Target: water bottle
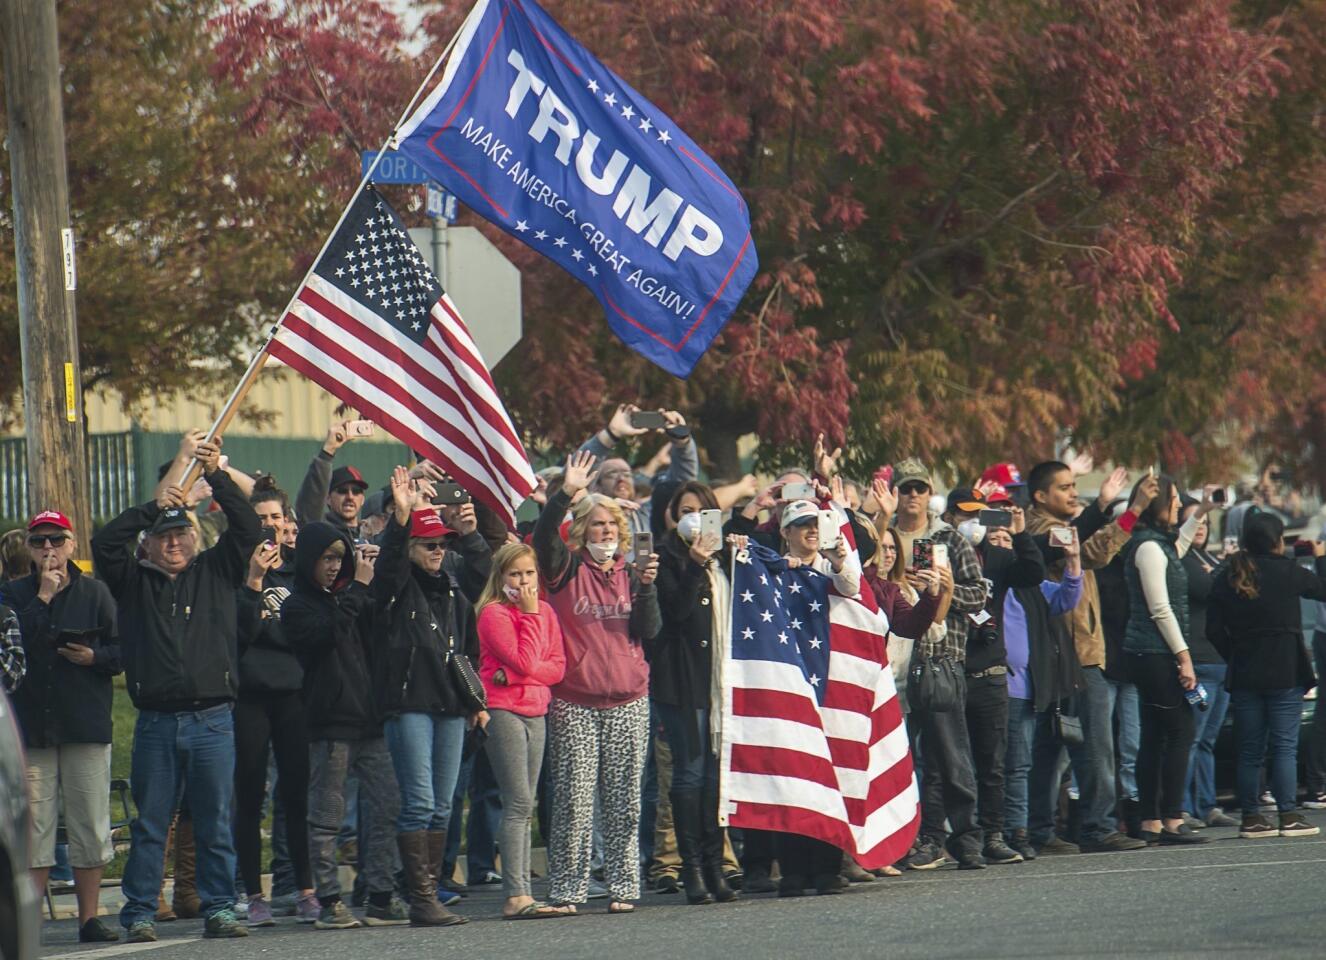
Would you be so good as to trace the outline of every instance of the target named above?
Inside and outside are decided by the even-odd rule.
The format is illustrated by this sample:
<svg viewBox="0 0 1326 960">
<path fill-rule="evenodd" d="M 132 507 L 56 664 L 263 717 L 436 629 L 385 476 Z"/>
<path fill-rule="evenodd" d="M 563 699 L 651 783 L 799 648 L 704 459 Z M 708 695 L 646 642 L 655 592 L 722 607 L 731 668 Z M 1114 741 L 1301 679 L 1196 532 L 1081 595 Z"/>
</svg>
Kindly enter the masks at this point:
<svg viewBox="0 0 1326 960">
<path fill-rule="evenodd" d="M 1184 694 L 1185 698 L 1190 705 L 1202 711 L 1206 711 L 1209 707 L 1209 701 L 1207 693 L 1203 685 L 1199 683 L 1192 690 L 1185 690 Z"/>
</svg>

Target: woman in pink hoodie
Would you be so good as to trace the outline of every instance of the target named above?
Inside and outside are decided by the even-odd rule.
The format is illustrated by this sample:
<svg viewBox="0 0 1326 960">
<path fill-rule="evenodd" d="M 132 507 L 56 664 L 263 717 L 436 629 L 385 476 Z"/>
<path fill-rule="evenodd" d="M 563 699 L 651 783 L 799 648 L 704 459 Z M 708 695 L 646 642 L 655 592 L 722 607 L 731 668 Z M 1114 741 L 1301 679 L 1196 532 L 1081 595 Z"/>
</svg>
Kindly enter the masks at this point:
<svg viewBox="0 0 1326 960">
<path fill-rule="evenodd" d="M 533 548 L 523 544 L 509 544 L 496 551 L 488 581 L 479 603 L 480 676 L 486 689 L 489 715 L 486 750 L 501 793 L 503 812 L 499 837 L 504 891 L 507 898 L 503 913 L 507 920 L 571 915 L 572 911 L 535 901 L 530 888 L 530 823 L 545 744 L 545 717 L 551 697 L 550 686 L 562 680 L 566 669 L 562 633 L 557 615 L 548 603 L 540 599 L 538 572 Z"/>
</svg>

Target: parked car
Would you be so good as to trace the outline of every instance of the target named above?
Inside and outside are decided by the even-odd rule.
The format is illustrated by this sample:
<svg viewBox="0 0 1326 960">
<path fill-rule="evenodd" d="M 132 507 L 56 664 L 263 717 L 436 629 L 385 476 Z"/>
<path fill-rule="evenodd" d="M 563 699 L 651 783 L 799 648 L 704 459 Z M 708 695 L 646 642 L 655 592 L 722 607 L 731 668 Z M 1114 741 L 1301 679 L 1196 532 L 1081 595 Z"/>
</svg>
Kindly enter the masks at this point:
<svg viewBox="0 0 1326 960">
<path fill-rule="evenodd" d="M 15 716 L 7 696 L 0 691 L 0 959 L 5 960 L 36 960 L 39 944 L 40 902 L 29 873 L 30 826 L 24 752 Z"/>
</svg>

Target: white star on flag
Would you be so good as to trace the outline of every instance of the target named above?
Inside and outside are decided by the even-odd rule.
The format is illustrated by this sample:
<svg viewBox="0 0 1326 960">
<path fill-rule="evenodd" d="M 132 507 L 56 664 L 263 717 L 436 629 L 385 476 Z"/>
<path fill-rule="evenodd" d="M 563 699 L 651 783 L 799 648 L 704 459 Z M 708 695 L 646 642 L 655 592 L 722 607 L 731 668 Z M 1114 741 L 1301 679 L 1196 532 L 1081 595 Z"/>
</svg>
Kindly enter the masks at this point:
<svg viewBox="0 0 1326 960">
<path fill-rule="evenodd" d="M 572 255 L 575 260 L 580 261 L 584 260 L 584 255 L 579 249 L 573 250 Z"/>
<path fill-rule="evenodd" d="M 587 269 L 592 276 L 597 276 L 598 272 L 597 267 L 591 264 Z"/>
<path fill-rule="evenodd" d="M 596 80 L 591 78 L 588 82 L 587 86 L 590 91 L 596 93 L 598 92 L 600 88 Z"/>
<path fill-rule="evenodd" d="M 771 622 L 773 618 L 772 611 L 766 610 L 761 613 L 761 619 L 765 622 Z"/>
<path fill-rule="evenodd" d="M 744 639 L 748 640 L 753 639 L 754 635 L 754 631 L 750 628 L 745 628 L 742 633 Z"/>
<path fill-rule="evenodd" d="M 548 238 L 548 233 L 544 230 L 541 229 L 535 232 L 534 237 L 537 240 L 544 240 Z"/>
<path fill-rule="evenodd" d="M 814 649 L 818 649 L 822 645 L 822 641 L 817 637 L 812 636 L 809 642 L 810 646 Z"/>
<path fill-rule="evenodd" d="M 621 113 L 622 117 L 628 120 L 633 119 L 635 111 L 629 104 L 623 107 Z"/>
<path fill-rule="evenodd" d="M 768 585 L 768 580 L 767 575 L 761 573 L 760 580 L 762 585 Z"/>
<path fill-rule="evenodd" d="M 812 674 L 809 678 L 810 683 L 814 686 L 818 686 L 820 682 L 820 678 L 816 675 Z"/>
<path fill-rule="evenodd" d="M 822 606 L 819 601 L 812 601 L 809 607 L 812 612 L 819 612 Z"/>
<path fill-rule="evenodd" d="M 560 237 L 554 241 L 555 246 L 560 248 L 567 245 L 567 242 L 564 238 Z"/>
<path fill-rule="evenodd" d="M 781 644 L 789 644 L 789 638 L 785 631 L 778 634 L 778 638 Z"/>
<path fill-rule="evenodd" d="M 754 597 L 752 591 L 744 591 L 741 595 L 742 601 L 747 603 L 753 602 Z"/>
<path fill-rule="evenodd" d="M 650 132 L 653 126 L 651 122 L 648 118 L 641 118 L 639 125 L 639 129 L 644 132 Z"/>
<path fill-rule="evenodd" d="M 799 631 L 803 629 L 802 622 L 798 619 L 795 618 L 790 621 L 789 625 L 795 630 Z"/>
<path fill-rule="evenodd" d="M 514 228 L 519 232 L 526 232 L 529 228 L 527 222 L 523 220 L 518 220 Z"/>
<path fill-rule="evenodd" d="M 801 584 L 795 581 L 788 587 L 790 591 L 795 594 L 799 594 L 801 590 Z"/>
<path fill-rule="evenodd" d="M 604 102 L 609 106 L 615 106 L 617 101 L 615 94 L 610 92 L 604 96 Z"/>
<path fill-rule="evenodd" d="M 658 140 L 663 143 L 666 144 L 670 142 L 671 138 L 670 134 L 666 131 L 661 131 L 658 135 Z"/>
</svg>

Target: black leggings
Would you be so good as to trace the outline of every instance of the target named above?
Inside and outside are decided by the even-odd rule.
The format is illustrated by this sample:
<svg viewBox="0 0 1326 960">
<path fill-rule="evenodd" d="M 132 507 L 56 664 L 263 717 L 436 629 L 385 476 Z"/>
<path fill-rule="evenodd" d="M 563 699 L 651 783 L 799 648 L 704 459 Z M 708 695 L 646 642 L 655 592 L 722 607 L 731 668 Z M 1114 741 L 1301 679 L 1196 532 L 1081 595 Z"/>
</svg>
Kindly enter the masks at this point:
<svg viewBox="0 0 1326 960">
<path fill-rule="evenodd" d="M 309 775 L 308 739 L 302 703 L 298 692 L 244 696 L 237 701 L 234 713 L 235 755 L 235 795 L 234 836 L 241 875 L 247 893 L 251 896 L 261 894 L 261 818 L 267 783 L 269 745 L 274 754 L 278 774 L 277 785 L 285 813 L 288 850 L 298 888 L 304 891 L 313 887 L 309 858 L 308 833 L 306 823 Z"/>
<path fill-rule="evenodd" d="M 1139 688 L 1141 730 L 1136 769 L 1141 818 L 1145 820 L 1176 819 L 1182 817 L 1188 775 L 1190 750 L 1195 737 L 1195 719 L 1180 686 L 1174 657 L 1169 654 L 1130 655 L 1133 677 Z"/>
</svg>

